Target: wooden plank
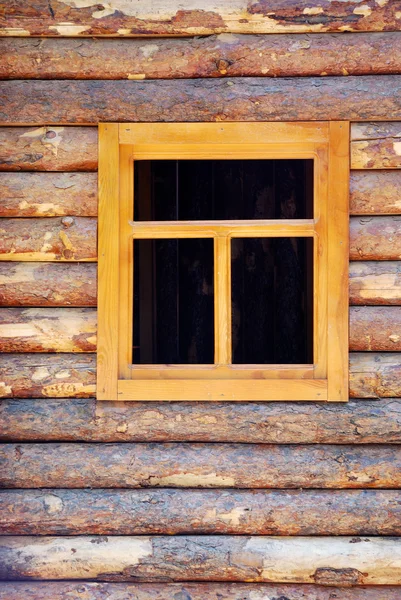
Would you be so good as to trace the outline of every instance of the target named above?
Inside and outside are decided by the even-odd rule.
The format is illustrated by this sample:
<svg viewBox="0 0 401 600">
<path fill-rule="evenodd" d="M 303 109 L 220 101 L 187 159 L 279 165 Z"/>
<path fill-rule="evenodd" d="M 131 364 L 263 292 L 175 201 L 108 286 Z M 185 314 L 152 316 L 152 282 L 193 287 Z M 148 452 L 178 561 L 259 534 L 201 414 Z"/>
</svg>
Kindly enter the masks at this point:
<svg viewBox="0 0 401 600">
<path fill-rule="evenodd" d="M 97 291 L 96 287 L 97 281 L 97 264 L 85 263 L 61 263 L 57 264 L 28 262 L 2 262 L 0 266 L 0 303 L 2 307 L 25 306 L 45 307 L 50 306 L 70 306 L 85 307 L 96 306 Z"/>
<path fill-rule="evenodd" d="M 189 488 L 281 488 L 285 489 L 314 488 L 334 489 L 339 488 L 382 488 L 395 489 L 401 486 L 401 445 L 378 445 L 367 448 L 362 445 L 290 445 L 195 443 L 152 443 L 123 443 L 113 444 L 67 443 L 4 444 L 0 448 L 2 467 L 0 482 L 2 487 L 19 488 L 61 487 L 66 488 L 156 488 L 170 487 Z"/>
<path fill-rule="evenodd" d="M 3 400 L 0 407 L 3 426 L 1 438 L 6 441 L 16 441 L 151 442 L 226 442 L 280 444 L 308 443 L 367 444 L 399 443 L 401 436 L 401 401 L 396 399 L 353 401 L 340 405 L 301 403 L 162 403 L 149 405 L 145 402 L 111 403 L 98 403 L 94 400 L 68 400 L 47 398 L 40 400 Z M 369 371 L 369 363 L 355 369 L 355 377 L 360 377 L 361 394 L 375 396 L 375 390 L 382 392 L 381 384 L 386 384 L 385 394 L 393 384 L 400 392 L 400 361 L 395 365 L 388 364 L 384 356 L 381 374 L 376 378 L 373 370 Z M 65 389 L 62 378 L 58 378 L 59 386 L 52 386 L 51 376 L 44 378 L 43 395 L 55 388 L 54 394 Z M 81 375 L 71 368 L 72 385 Z M 52 369 L 46 362 L 40 361 L 38 367 L 44 366 L 51 373 Z M 89 372 L 87 381 L 89 385 L 94 381 Z M 36 373 L 42 376 L 43 370 Z"/>
<path fill-rule="evenodd" d="M 54 260 L 71 261 L 97 261 L 96 239 L 97 219 L 88 217 L 55 217 L 39 219 L 0 219 L 0 261 L 50 261 Z"/>
<path fill-rule="evenodd" d="M 4 81 L 0 83 L 0 99 L 2 103 L 1 124 L 14 124 L 17 117 L 20 124 L 93 124 L 110 121 L 120 122 L 183 121 L 283 121 L 316 120 L 385 121 L 390 117 L 401 120 L 401 79 L 397 74 L 376 76 L 297 78 L 262 78 L 206 79 L 200 86 L 197 80 L 153 81 Z"/>
<path fill-rule="evenodd" d="M 0 217 L 46 217 L 69 216 L 97 216 L 97 175 L 93 173 L 0 173 Z"/>
<path fill-rule="evenodd" d="M 370 123 L 352 124 L 351 131 L 351 168 L 356 169 L 401 169 L 401 123 L 393 122 L 386 123 Z"/>
<path fill-rule="evenodd" d="M 2 36 L 98 36 L 111 35 L 128 36 L 209 35 L 215 33 L 275 33 L 298 32 L 351 31 L 399 31 L 398 2 L 376 3 L 371 0 L 338 3 L 332 0 L 323 3 L 315 0 L 301 4 L 293 0 L 284 0 L 273 6 L 265 0 L 258 0 L 250 4 L 244 0 L 225 1 L 205 0 L 184 5 L 177 0 L 153 3 L 150 7 L 146 0 L 141 0 L 134 3 L 118 0 L 107 6 L 92 4 L 88 2 L 72 3 L 61 0 L 55 0 L 49 10 L 46 0 L 36 0 L 34 7 L 20 3 L 8 5 L 1 28 Z"/>
<path fill-rule="evenodd" d="M 350 312 L 350 342 L 349 346 L 351 351 L 391 351 L 395 352 L 401 350 L 401 307 L 397 306 L 389 307 L 351 307 Z"/>
<path fill-rule="evenodd" d="M 401 214 L 401 170 L 385 171 L 352 171 L 350 175 L 350 213 L 354 215 L 368 215 Z"/>
<path fill-rule="evenodd" d="M 401 36 L 399 32 L 380 33 L 316 34 L 312 36 L 301 34 L 259 36 L 251 35 L 221 35 L 206 37 L 119 40 L 115 39 L 100 39 L 95 45 L 91 39 L 30 39 L 8 38 L 0 39 L 0 50 L 2 57 L 0 68 L 0 77 L 4 79 L 165 79 L 237 76 L 263 76 L 267 77 L 292 76 L 397 74 L 401 72 L 401 57 L 399 51 Z"/>
<path fill-rule="evenodd" d="M 90 308 L 7 308 L 0 308 L 0 352 L 92 352 L 96 351 L 96 311 Z"/>
<path fill-rule="evenodd" d="M 368 262 L 350 262 L 350 268 L 349 289 L 351 305 L 401 305 L 401 261 L 370 261 Z"/>
<path fill-rule="evenodd" d="M 156 535 L 170 534 L 297 535 L 384 535 L 397 536 L 401 534 L 401 507 L 399 491 L 382 490 L 300 491 L 233 490 L 229 492 L 222 490 L 181 490 L 177 489 L 123 490 L 82 490 L 49 489 L 45 490 L 5 490 L 0 495 L 0 535 Z M 192 510 L 182 510 L 186 506 Z"/>
<path fill-rule="evenodd" d="M 350 397 L 355 398 L 382 398 L 401 397 L 401 355 L 397 353 L 387 352 L 382 354 L 376 353 L 350 353 L 349 377 L 350 381 Z"/>
<path fill-rule="evenodd" d="M 97 167 L 97 129 L 87 127 L 58 127 L 41 126 L 28 128 L 16 127 L 0 127 L 0 171 L 95 171 Z M 17 115 L 15 113 L 12 122 L 16 122 Z"/>
<path fill-rule="evenodd" d="M 121 581 L 229 581 L 307 583 L 315 583 L 327 585 L 361 585 L 366 584 L 401 585 L 401 546 L 399 538 L 311 537 L 179 536 L 142 537 L 122 536 L 93 536 L 53 537 L 3 536 L 0 551 L 0 580 L 11 580 L 31 578 L 43 580 L 83 579 Z"/>
<path fill-rule="evenodd" d="M 350 221 L 350 260 L 399 260 L 401 257 L 401 216 L 388 216 L 384 217 L 374 216 L 365 216 L 361 217 L 352 217 Z"/>
</svg>

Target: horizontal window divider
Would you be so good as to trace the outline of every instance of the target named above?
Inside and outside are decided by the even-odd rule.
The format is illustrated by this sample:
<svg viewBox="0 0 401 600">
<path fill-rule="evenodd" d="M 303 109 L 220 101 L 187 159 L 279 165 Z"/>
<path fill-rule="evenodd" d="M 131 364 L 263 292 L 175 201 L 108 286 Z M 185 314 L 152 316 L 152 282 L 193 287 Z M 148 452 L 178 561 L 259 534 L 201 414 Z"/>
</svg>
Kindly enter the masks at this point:
<svg viewBox="0 0 401 600">
<path fill-rule="evenodd" d="M 168 364 L 134 364 L 129 366 L 133 380 L 150 380 L 165 379 L 167 369 L 168 371 L 168 379 L 190 379 L 194 380 L 199 379 L 247 379 L 251 380 L 266 379 L 274 379 L 279 377 L 288 379 L 297 378 L 312 379 L 314 376 L 314 366 L 304 364 L 300 365 L 290 364 L 242 364 L 213 364 L 215 365 L 191 364 L 176 365 Z"/>
</svg>

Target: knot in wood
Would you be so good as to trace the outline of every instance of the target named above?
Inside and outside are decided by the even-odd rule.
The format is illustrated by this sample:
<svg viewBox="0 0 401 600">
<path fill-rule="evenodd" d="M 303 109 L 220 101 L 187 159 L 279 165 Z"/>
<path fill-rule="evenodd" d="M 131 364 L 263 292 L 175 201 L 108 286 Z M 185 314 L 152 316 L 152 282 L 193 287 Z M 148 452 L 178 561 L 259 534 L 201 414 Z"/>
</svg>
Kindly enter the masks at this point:
<svg viewBox="0 0 401 600">
<path fill-rule="evenodd" d="M 61 220 L 62 225 L 66 228 L 67 228 L 71 227 L 74 223 L 74 219 L 71 217 L 63 217 Z"/>
<path fill-rule="evenodd" d="M 228 61 L 224 59 L 219 59 L 216 64 L 218 71 L 223 75 L 227 73 L 227 70 L 231 63 Z"/>
<path fill-rule="evenodd" d="M 51 130 L 46 132 L 45 137 L 47 139 L 52 139 L 56 137 L 57 137 L 57 133 L 55 131 Z"/>
</svg>

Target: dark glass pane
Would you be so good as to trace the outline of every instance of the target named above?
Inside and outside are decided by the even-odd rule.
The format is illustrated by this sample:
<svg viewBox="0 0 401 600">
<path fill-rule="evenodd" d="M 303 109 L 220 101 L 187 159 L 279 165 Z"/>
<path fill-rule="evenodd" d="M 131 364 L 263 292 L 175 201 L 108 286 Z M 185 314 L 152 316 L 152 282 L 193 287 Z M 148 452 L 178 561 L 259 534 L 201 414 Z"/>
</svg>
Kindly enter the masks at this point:
<svg viewBox="0 0 401 600">
<path fill-rule="evenodd" d="M 133 364 L 214 364 L 214 306 L 213 273 L 213 239 L 163 239 L 161 240 L 134 240 L 134 337 Z"/>
<path fill-rule="evenodd" d="M 159 220 L 278 219 L 313 218 L 313 160 L 215 160 L 135 161 L 135 220 Z"/>
<path fill-rule="evenodd" d="M 313 238 L 248 238 L 232 240 L 232 314 L 233 364 L 313 364 Z"/>
</svg>

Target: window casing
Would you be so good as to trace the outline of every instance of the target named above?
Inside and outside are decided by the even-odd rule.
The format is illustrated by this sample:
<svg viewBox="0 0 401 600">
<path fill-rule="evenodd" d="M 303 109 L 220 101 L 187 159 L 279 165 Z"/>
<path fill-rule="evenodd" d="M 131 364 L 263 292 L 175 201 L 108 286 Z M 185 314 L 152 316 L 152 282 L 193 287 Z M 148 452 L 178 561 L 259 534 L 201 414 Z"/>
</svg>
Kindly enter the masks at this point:
<svg viewBox="0 0 401 600">
<path fill-rule="evenodd" d="M 208 123 L 102 124 L 99 129 L 99 186 L 98 391 L 98 400 L 163 400 L 240 401 L 287 400 L 348 401 L 348 188 L 349 166 L 349 124 L 345 122 L 314 122 L 308 123 Z M 177 221 L 134 221 L 134 160 L 192 160 L 313 159 L 313 219 Z M 231 291 L 231 240 L 250 238 L 298 238 L 313 239 L 313 362 L 309 364 L 232 364 Z M 133 328 L 133 240 L 184 239 L 212 238 L 214 251 L 214 365 L 189 364 L 179 365 L 132 364 Z"/>
</svg>

